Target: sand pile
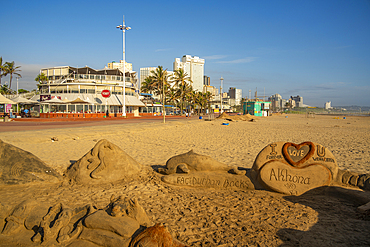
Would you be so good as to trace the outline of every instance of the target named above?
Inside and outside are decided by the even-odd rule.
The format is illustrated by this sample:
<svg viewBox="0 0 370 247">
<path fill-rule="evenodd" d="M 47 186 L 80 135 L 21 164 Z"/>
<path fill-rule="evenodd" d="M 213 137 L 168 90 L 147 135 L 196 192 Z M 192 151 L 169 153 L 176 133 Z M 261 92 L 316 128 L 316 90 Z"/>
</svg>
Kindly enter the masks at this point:
<svg viewBox="0 0 370 247">
<path fill-rule="evenodd" d="M 241 115 L 228 115 L 228 114 L 224 112 L 219 116 L 218 115 L 217 119 L 224 119 L 230 121 L 254 121 L 258 118 L 249 114 Z"/>
</svg>

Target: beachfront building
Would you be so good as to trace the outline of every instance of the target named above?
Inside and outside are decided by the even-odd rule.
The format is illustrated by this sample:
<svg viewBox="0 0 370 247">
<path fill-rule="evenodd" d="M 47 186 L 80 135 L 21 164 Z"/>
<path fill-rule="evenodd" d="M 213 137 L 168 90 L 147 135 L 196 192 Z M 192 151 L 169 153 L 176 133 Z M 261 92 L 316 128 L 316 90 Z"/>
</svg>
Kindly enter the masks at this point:
<svg viewBox="0 0 370 247">
<path fill-rule="evenodd" d="M 114 61 L 113 61 L 110 63 L 108 63 L 108 69 L 118 69 L 122 70 L 123 68 L 123 60 L 119 60 L 121 61 L 118 63 Z M 133 68 L 132 63 L 129 63 L 125 62 L 125 71 L 133 72 Z"/>
<path fill-rule="evenodd" d="M 242 96 L 242 89 L 237 89 L 234 87 L 230 87 L 229 90 L 229 96 L 231 100 L 232 104 L 230 105 L 239 105 L 241 104 Z"/>
<path fill-rule="evenodd" d="M 269 116 L 269 112 L 271 108 L 271 102 L 257 101 L 247 101 L 243 103 L 243 114 L 248 114 L 256 116 Z"/>
<path fill-rule="evenodd" d="M 32 100 L 39 100 L 41 104 L 40 117 L 49 117 L 44 115 L 48 113 L 88 113 L 113 114 L 116 116 L 121 116 L 123 111 L 123 93 L 125 90 L 125 96 L 126 114 L 139 115 L 139 107 L 144 105 L 138 98 L 138 89 L 136 72 L 128 69 L 125 73 L 125 83 L 123 80 L 123 74 L 119 67 L 105 68 L 100 70 L 96 70 L 89 67 L 77 68 L 69 66 L 61 66 L 41 69 L 39 74 L 44 74 L 48 80 L 41 82 L 37 85 L 40 94 L 35 96 Z"/>
<path fill-rule="evenodd" d="M 324 109 L 329 110 L 327 109 L 332 109 L 331 102 L 332 101 L 329 101 L 324 104 Z"/>
<path fill-rule="evenodd" d="M 193 57 L 189 55 L 184 55 L 181 59 L 179 58 L 175 58 L 175 62 L 173 64 L 173 70 L 177 70 L 181 68 L 187 73 L 190 78 L 192 82 L 192 86 L 194 91 L 201 92 L 203 92 L 204 78 L 204 68 L 205 60 L 200 58 L 196 56 Z"/>
<path fill-rule="evenodd" d="M 273 111 L 277 111 L 281 109 L 285 108 L 286 100 L 283 100 L 282 96 L 280 94 L 276 93 L 268 98 L 268 102 L 269 100 L 271 103 L 271 110 Z"/>
<path fill-rule="evenodd" d="M 291 96 L 291 100 L 295 102 L 295 106 L 298 107 L 305 107 L 305 105 L 303 103 L 303 97 L 302 97 L 298 95 L 296 96 Z"/>
<path fill-rule="evenodd" d="M 140 68 L 140 73 L 139 88 L 141 88 L 141 86 L 145 80 L 147 77 L 148 79 L 148 77 L 153 75 L 152 71 L 154 71 L 158 68 L 156 67 L 143 67 L 145 68 Z"/>
</svg>

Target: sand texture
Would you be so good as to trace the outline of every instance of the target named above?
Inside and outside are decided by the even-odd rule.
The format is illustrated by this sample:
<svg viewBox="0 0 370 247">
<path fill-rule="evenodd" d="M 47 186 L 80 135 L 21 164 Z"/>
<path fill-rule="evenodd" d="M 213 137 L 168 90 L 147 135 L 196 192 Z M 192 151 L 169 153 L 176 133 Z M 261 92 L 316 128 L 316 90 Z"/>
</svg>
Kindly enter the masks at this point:
<svg viewBox="0 0 370 247">
<path fill-rule="evenodd" d="M 142 166 L 141 171 L 122 180 L 90 184 L 68 183 L 67 179 L 59 183 L 11 185 L 0 185 L 0 228 L 4 228 L 6 218 L 13 212 L 15 207 L 25 201 L 31 201 L 28 215 L 45 216 L 49 209 L 58 203 L 73 208 L 91 205 L 95 210 L 102 209 L 109 204 L 112 196 L 134 198 L 140 203 L 152 223 L 165 223 L 171 233 L 176 239 L 189 246 L 370 246 L 370 210 L 359 210 L 358 207 L 370 202 L 370 192 L 348 187 L 326 187 L 314 189 L 299 196 L 290 196 L 269 191 L 252 189 L 228 190 L 213 188 L 195 188 L 164 183 L 158 169 L 163 167 L 170 158 L 193 150 L 198 154 L 205 155 L 231 168 L 250 169 L 258 153 L 271 142 L 290 142 L 298 144 L 307 141 L 318 143 L 329 149 L 336 159 L 339 169 L 360 173 L 370 173 L 370 117 L 348 117 L 344 119 L 335 119 L 329 116 L 318 116 L 311 118 L 299 115 L 279 115 L 252 121 L 216 119 L 210 122 L 196 119 L 175 121 L 164 124 L 160 123 L 125 124 L 89 127 L 66 128 L 35 131 L 1 132 L 0 138 L 4 143 L 8 143 L 33 154 L 61 175 L 73 164 L 89 153 L 100 140 L 104 139 L 118 147 Z M 35 234 L 34 230 L 22 226 L 16 233 L 9 236 L 0 233 L 0 246 L 40 246 L 30 240 Z M 61 243 L 49 242 L 55 246 L 67 246 L 68 242 Z M 230 125 L 221 125 L 226 121 Z"/>
</svg>

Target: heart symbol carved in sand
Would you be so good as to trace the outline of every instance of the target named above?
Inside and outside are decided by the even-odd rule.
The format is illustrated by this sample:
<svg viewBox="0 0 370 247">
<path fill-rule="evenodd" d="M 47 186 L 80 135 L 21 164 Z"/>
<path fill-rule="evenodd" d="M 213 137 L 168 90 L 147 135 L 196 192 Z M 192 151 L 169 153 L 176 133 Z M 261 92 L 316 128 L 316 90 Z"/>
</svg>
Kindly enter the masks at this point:
<svg viewBox="0 0 370 247">
<path fill-rule="evenodd" d="M 304 162 L 305 162 L 314 155 L 315 149 L 315 145 L 311 142 L 306 142 L 299 144 L 289 143 L 289 142 L 284 144 L 283 149 L 283 154 L 285 158 L 292 166 L 297 167 L 301 167 Z"/>
<path fill-rule="evenodd" d="M 300 195 L 312 189 L 323 186 L 329 185 L 332 179 L 331 173 L 328 168 L 320 164 L 310 164 L 302 168 L 298 168 L 282 162 L 274 160 L 267 163 L 261 168 L 260 173 L 260 178 L 263 183 L 269 188 L 275 191 L 282 193 L 293 195 Z"/>
</svg>

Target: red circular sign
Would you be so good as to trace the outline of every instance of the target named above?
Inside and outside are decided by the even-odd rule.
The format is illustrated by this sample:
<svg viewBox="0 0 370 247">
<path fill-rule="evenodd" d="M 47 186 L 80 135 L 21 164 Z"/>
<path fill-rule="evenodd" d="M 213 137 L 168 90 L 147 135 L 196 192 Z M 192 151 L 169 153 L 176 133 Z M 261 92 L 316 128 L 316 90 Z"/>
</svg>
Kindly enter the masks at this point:
<svg viewBox="0 0 370 247">
<path fill-rule="evenodd" d="M 101 95 L 106 98 L 110 97 L 111 95 L 111 94 L 110 90 L 102 90 Z"/>
</svg>

